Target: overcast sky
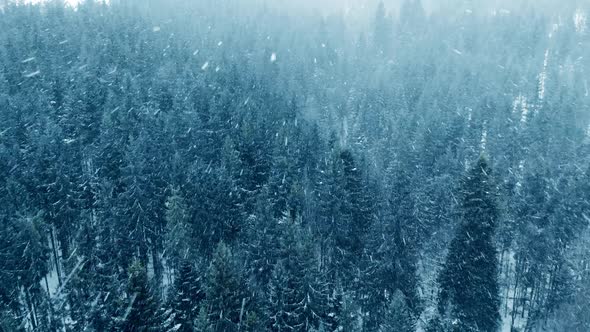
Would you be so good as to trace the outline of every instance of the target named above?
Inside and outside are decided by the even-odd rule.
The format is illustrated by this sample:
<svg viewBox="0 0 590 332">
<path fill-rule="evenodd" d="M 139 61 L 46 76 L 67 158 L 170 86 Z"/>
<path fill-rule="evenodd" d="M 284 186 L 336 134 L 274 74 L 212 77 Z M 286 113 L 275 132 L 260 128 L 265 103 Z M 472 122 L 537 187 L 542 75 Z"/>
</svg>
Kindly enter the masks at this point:
<svg viewBox="0 0 590 332">
<path fill-rule="evenodd" d="M 423 5 L 427 12 L 435 11 L 440 8 L 453 8 L 460 7 L 484 10 L 501 9 L 505 8 L 515 10 L 525 7 L 551 12 L 560 11 L 565 9 L 570 10 L 590 0 L 564 0 L 560 1 L 554 0 L 421 0 Z M 292 8 L 316 10 L 320 10 L 328 15 L 331 12 L 338 12 L 346 14 L 353 14 L 367 11 L 372 12 L 376 7 L 379 1 L 383 1 L 389 11 L 397 12 L 398 9 L 403 0 L 226 0 L 228 1 L 265 3 L 281 7 L 287 9 Z M 62 0 L 71 5 L 75 5 L 84 0 Z M 36 3 L 47 1 L 48 0 L 25 0 L 25 2 Z"/>
</svg>

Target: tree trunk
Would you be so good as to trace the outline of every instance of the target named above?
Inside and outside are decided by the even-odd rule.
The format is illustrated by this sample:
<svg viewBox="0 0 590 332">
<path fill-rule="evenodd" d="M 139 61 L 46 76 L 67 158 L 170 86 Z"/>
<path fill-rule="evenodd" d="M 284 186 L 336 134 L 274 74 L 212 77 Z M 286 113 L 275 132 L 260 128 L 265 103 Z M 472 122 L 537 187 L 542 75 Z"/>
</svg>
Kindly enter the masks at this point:
<svg viewBox="0 0 590 332">
<path fill-rule="evenodd" d="M 50 233 L 50 237 L 52 249 L 56 270 L 58 282 L 58 284 L 60 287 L 62 283 L 61 276 L 60 262 L 58 252 L 56 247 L 56 243 L 54 233 L 54 227 L 52 224 L 50 228 L 49 227 Z"/>
<path fill-rule="evenodd" d="M 28 289 L 24 289 L 25 295 L 25 299 L 27 303 L 27 307 L 29 312 L 32 329 L 35 330 L 37 329 L 37 323 L 36 316 L 30 293 Z"/>
</svg>

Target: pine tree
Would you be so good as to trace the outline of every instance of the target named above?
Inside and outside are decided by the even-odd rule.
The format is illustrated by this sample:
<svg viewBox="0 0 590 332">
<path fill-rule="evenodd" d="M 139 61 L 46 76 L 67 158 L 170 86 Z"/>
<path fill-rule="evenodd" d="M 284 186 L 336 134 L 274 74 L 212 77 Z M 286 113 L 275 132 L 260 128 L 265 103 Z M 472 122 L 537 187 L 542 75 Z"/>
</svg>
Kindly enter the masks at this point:
<svg viewBox="0 0 590 332">
<path fill-rule="evenodd" d="M 429 320 L 428 323 L 425 328 L 425 332 L 446 332 L 445 325 L 444 327 L 443 323 L 438 315 Z"/>
<path fill-rule="evenodd" d="M 400 20 L 403 27 L 411 31 L 415 31 L 416 29 L 421 28 L 420 26 L 425 20 L 426 16 L 421 0 L 405 0 L 402 4 L 400 11 Z"/>
<path fill-rule="evenodd" d="M 362 282 L 364 294 L 368 294 L 363 302 L 363 310 L 369 314 L 365 321 L 368 328 L 374 328 L 380 324 L 382 316 L 386 314 L 391 297 L 398 293 L 403 294 L 404 304 L 409 308 L 411 315 L 420 316 L 422 305 L 418 287 L 419 283 L 417 268 L 417 256 L 414 250 L 407 241 L 399 221 L 393 221 L 386 218 L 373 232 L 371 243 L 370 259 L 363 260 L 366 275 Z"/>
<path fill-rule="evenodd" d="M 220 242 L 215 251 L 209 269 L 206 280 L 206 303 L 208 310 L 210 325 L 214 332 L 237 331 L 244 317 L 244 306 L 248 300 L 245 284 L 237 267 L 231 251 L 223 242 Z"/>
<path fill-rule="evenodd" d="M 269 287 L 269 301 L 266 315 L 270 318 L 270 325 L 274 331 L 282 331 L 294 329 L 299 330 L 308 330 L 313 327 L 318 328 L 322 320 L 328 312 L 328 295 L 327 288 L 320 275 L 314 262 L 315 258 L 312 251 L 311 238 L 301 227 L 286 215 L 281 221 L 283 230 L 279 252 L 279 260 L 274 269 Z"/>
<path fill-rule="evenodd" d="M 195 270 L 195 267 L 187 260 L 183 260 L 180 264 L 172 291 L 173 298 L 171 304 L 174 314 L 174 326 L 179 326 L 178 331 L 189 332 L 194 330 L 194 323 L 197 319 L 202 302 L 206 296 L 202 286 L 202 281 Z"/>
<path fill-rule="evenodd" d="M 198 240 L 193 242 L 192 246 L 196 246 L 199 253 L 209 258 L 221 240 L 228 245 L 234 245 L 242 229 L 244 217 L 243 208 L 244 201 L 234 180 L 225 168 L 214 168 L 209 165 L 193 165 L 193 172 L 189 175 L 188 193 L 186 197 L 189 207 L 189 219 L 192 225 L 192 237 Z"/>
<path fill-rule="evenodd" d="M 182 262 L 193 257 L 191 254 L 194 250 L 191 244 L 191 226 L 188 220 L 188 208 L 184 199 L 178 189 L 172 189 L 172 192 L 166 201 L 165 206 L 166 207 L 165 214 L 166 226 L 167 232 L 165 238 L 165 247 L 166 255 L 169 259 L 170 265 L 175 269 L 179 269 Z"/>
<path fill-rule="evenodd" d="M 390 17 L 387 16 L 386 9 L 383 1 L 380 1 L 378 5 L 377 10 L 375 15 L 374 30 L 373 34 L 375 46 L 378 51 L 383 54 L 389 51 L 393 40 L 393 25 L 391 21 Z"/>
<path fill-rule="evenodd" d="M 360 280 L 358 273 L 366 242 L 366 238 L 373 222 L 374 205 L 365 186 L 361 170 L 358 167 L 352 152 L 348 150 L 340 151 L 334 166 L 335 168 L 336 181 L 332 198 L 338 201 L 338 209 L 333 225 L 334 246 L 331 261 L 332 266 L 345 284 Z"/>
<path fill-rule="evenodd" d="M 84 220 L 80 234 L 78 237 L 78 248 L 76 255 L 80 264 L 78 269 L 74 272 L 75 276 L 71 278 L 66 288 L 68 292 L 68 301 L 70 305 L 70 312 L 73 321 L 74 329 L 82 329 L 82 327 L 88 325 L 87 320 L 93 302 L 97 296 L 100 289 L 96 282 L 95 277 L 99 275 L 96 270 L 99 262 L 95 253 L 97 239 L 96 230 L 92 224 L 91 220 Z"/>
<path fill-rule="evenodd" d="M 112 317 L 116 317 L 120 305 L 113 294 L 119 294 L 126 291 L 124 288 L 126 284 L 125 274 L 119 273 L 119 269 L 124 263 L 118 259 L 120 256 L 117 251 L 121 249 L 115 245 L 116 236 L 121 234 L 117 232 L 118 228 L 116 224 L 116 212 L 112 208 L 115 204 L 114 187 L 108 180 L 105 180 L 98 186 L 97 201 L 91 212 L 97 223 L 96 228 L 97 237 L 95 241 L 96 246 L 92 251 L 93 258 L 90 264 L 94 264 L 93 271 L 95 297 L 92 300 L 88 314 L 87 312 L 88 328 L 91 331 L 105 331 L 110 329 L 113 325 L 113 321 Z M 80 287 L 86 286 L 80 283 Z"/>
<path fill-rule="evenodd" d="M 125 332 L 152 332 L 160 331 L 163 325 L 164 321 L 160 312 L 158 304 L 149 285 L 146 269 L 137 261 L 129 268 L 129 279 L 127 287 L 127 297 L 128 305 L 123 307 L 122 317 L 119 319 L 117 331 Z"/>
<path fill-rule="evenodd" d="M 462 197 L 460 209 L 461 222 L 454 238 L 451 243 L 446 261 L 438 279 L 440 284 L 439 305 L 439 312 L 443 313 L 449 310 L 451 316 L 455 323 L 454 328 L 458 331 L 496 331 L 499 323 L 499 301 L 498 270 L 496 252 L 494 244 L 494 232 L 498 222 L 499 212 L 496 200 L 496 189 L 491 177 L 490 169 L 487 161 L 483 156 L 478 161 L 465 177 L 462 183 L 460 192 Z"/>
<path fill-rule="evenodd" d="M 343 231 L 337 239 L 337 245 L 346 250 L 357 257 L 362 253 L 364 237 L 369 228 L 371 219 L 371 212 L 369 208 L 369 200 L 364 191 L 362 178 L 362 174 L 357 166 L 351 151 L 345 150 L 340 153 L 341 173 L 341 179 L 345 196 L 343 211 L 345 218 L 345 223 L 341 225 Z"/>
<path fill-rule="evenodd" d="M 384 318 L 384 322 L 381 327 L 381 331 L 386 332 L 390 331 L 403 332 L 411 332 L 415 331 L 415 319 L 405 300 L 405 295 L 400 290 L 396 290 L 389 304 Z"/>
<path fill-rule="evenodd" d="M 210 323 L 208 314 L 205 306 L 201 306 L 196 320 L 194 326 L 196 332 L 212 332 L 213 330 Z"/>
<path fill-rule="evenodd" d="M 2 287 L 0 287 L 0 306 L 10 308 L 13 316 L 24 316 L 28 313 L 32 328 L 39 328 L 42 324 L 40 315 L 44 314 L 38 307 L 45 296 L 41 288 L 41 281 L 48 271 L 47 261 L 48 257 L 48 249 L 42 235 L 43 213 L 31 214 L 32 213 L 23 214 L 17 211 L 17 215 L 3 219 L 0 228 L 0 239 L 2 243 L 0 265 Z M 21 310 L 19 296 L 22 292 L 24 296 L 26 311 Z M 36 313 L 38 308 L 41 314 Z M 12 314 L 7 314 L 8 318 Z"/>
<path fill-rule="evenodd" d="M 266 293 L 268 284 L 272 276 L 273 270 L 278 258 L 278 253 L 280 245 L 279 241 L 281 237 L 281 230 L 276 219 L 272 217 L 272 210 L 270 206 L 261 202 L 256 215 L 251 216 L 248 220 L 247 226 L 246 239 L 243 244 L 247 259 L 247 274 L 251 277 L 251 282 L 258 291 L 259 296 L 265 297 L 261 293 Z"/>
<path fill-rule="evenodd" d="M 323 265 L 328 265 L 332 256 L 335 245 L 336 232 L 338 231 L 339 227 L 338 223 L 341 218 L 341 207 L 343 195 L 338 176 L 339 172 L 335 148 L 332 144 L 332 149 L 331 153 L 326 153 L 319 166 L 318 180 L 314 187 L 315 198 L 317 202 L 317 214 L 316 221 L 312 226 L 313 231 L 319 239 Z"/>
</svg>

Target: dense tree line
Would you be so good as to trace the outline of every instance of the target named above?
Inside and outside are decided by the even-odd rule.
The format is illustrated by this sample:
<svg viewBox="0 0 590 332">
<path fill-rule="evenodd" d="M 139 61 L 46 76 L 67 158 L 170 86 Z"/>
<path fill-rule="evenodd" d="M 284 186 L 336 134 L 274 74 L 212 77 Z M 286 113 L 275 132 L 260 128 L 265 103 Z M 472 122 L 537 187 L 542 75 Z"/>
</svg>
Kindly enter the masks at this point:
<svg viewBox="0 0 590 332">
<path fill-rule="evenodd" d="M 5 4 L 0 13 L 0 331 L 417 331 L 498 331 L 501 327 L 519 331 L 552 330 L 588 331 L 590 301 L 587 245 L 590 210 L 589 151 L 590 135 L 588 66 L 590 28 L 584 18 L 590 7 L 563 7 L 558 16 L 533 8 L 478 10 L 459 0 L 439 11 L 427 12 L 419 0 L 404 0 L 397 12 L 380 3 L 365 22 L 343 14 L 327 15 L 248 5 L 248 1 L 119 0 L 107 4 L 87 0 L 74 9 L 54 0 L 43 5 Z"/>
</svg>

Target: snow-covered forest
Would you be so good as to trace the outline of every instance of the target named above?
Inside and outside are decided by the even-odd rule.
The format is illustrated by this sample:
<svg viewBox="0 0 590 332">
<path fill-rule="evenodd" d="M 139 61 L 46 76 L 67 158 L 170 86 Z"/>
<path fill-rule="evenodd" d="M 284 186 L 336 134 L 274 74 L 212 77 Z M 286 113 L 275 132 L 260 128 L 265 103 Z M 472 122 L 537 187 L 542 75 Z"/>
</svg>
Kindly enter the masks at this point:
<svg viewBox="0 0 590 332">
<path fill-rule="evenodd" d="M 265 331 L 366 332 L 485 332 L 590 331 L 590 22 L 590 2 L 486 1 L 447 0 L 439 3 L 405 0 L 338 7 L 338 1 L 325 1 L 328 9 L 275 0 L 87 0 L 74 7 L 55 0 L 36 3 L 2 0 L 0 8 L 0 331 L 251 332 Z"/>
</svg>

